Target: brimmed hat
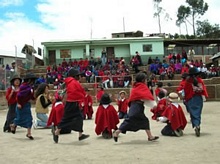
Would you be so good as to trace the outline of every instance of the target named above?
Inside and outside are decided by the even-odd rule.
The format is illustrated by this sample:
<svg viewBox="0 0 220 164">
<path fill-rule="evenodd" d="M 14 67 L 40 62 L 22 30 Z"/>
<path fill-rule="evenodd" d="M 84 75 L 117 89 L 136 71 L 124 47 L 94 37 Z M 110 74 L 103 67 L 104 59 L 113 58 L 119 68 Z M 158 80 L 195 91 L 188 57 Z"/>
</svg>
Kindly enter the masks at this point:
<svg viewBox="0 0 220 164">
<path fill-rule="evenodd" d="M 191 67 L 189 70 L 189 75 L 196 75 L 200 73 L 200 72 L 197 67 Z"/>
<path fill-rule="evenodd" d="M 119 92 L 119 95 L 123 94 L 121 93 L 127 94 L 126 91 L 123 90 Z"/>
<path fill-rule="evenodd" d="M 111 102 L 111 100 L 109 94 L 105 93 L 104 93 L 101 98 L 100 103 L 100 104 L 105 105 L 106 104 L 110 104 Z"/>
<path fill-rule="evenodd" d="M 24 78 L 24 80 L 31 79 L 37 79 L 37 78 L 33 73 L 29 72 L 29 74 L 28 72 Z"/>
<path fill-rule="evenodd" d="M 22 80 L 18 74 L 14 74 L 11 78 L 10 80 L 11 84 L 15 79 L 19 79 L 20 80 L 20 84 Z"/>
<path fill-rule="evenodd" d="M 168 97 L 168 100 L 172 102 L 178 102 L 179 101 L 179 97 L 177 93 L 173 92 L 171 92 Z"/>
<path fill-rule="evenodd" d="M 78 76 L 84 74 L 82 73 L 78 70 L 73 68 L 72 68 L 68 71 L 68 75 L 66 76 L 71 77 L 73 77 Z"/>
</svg>

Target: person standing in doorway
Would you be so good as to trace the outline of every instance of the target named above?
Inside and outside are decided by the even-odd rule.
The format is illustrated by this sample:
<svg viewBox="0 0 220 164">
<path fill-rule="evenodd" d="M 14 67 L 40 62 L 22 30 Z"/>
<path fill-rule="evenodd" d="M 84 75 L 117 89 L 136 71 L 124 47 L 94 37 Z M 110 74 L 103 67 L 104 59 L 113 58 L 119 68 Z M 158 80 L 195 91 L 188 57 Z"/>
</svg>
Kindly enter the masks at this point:
<svg viewBox="0 0 220 164">
<path fill-rule="evenodd" d="M 104 66 L 106 64 L 107 60 L 107 53 L 105 48 L 104 47 L 101 53 L 102 66 Z"/>
</svg>

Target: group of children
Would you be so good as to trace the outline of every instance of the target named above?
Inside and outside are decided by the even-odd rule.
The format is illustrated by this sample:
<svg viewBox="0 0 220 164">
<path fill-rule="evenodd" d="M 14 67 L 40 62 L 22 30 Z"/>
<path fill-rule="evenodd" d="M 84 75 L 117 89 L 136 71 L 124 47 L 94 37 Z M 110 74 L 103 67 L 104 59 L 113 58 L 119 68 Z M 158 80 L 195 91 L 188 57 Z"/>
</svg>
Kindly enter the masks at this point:
<svg viewBox="0 0 220 164">
<path fill-rule="evenodd" d="M 11 80 L 11 87 L 8 88 L 6 95 L 8 102 L 9 109 L 4 127 L 4 131 L 15 133 L 17 125 L 28 129 L 26 137 L 32 140 L 34 139 L 31 133 L 31 129 L 33 120 L 31 112 L 31 99 L 36 100 L 36 106 L 35 110 L 37 119 L 34 123 L 34 128 L 41 127 L 52 128 L 53 139 L 55 143 L 58 143 L 59 134 L 64 134 L 71 133 L 72 130 L 79 132 L 79 141 L 83 140 L 89 137 L 89 135 L 83 134 L 83 120 L 87 118 L 92 120 L 93 114 L 93 101 L 88 88 L 82 88 L 79 82 L 80 76 L 80 71 L 71 68 L 65 80 L 65 89 L 56 91 L 55 95 L 49 94 L 48 90 L 49 86 L 45 83 L 40 84 L 35 91 L 33 86 L 36 78 L 33 74 L 27 74 L 23 80 L 16 74 Z M 116 143 L 117 142 L 119 133 L 126 133 L 126 131 L 132 131 L 145 130 L 149 141 L 157 140 L 160 137 L 151 135 L 149 120 L 144 113 L 144 105 L 150 106 L 153 114 L 152 119 L 161 122 L 166 123 L 166 125 L 161 131 L 162 135 L 171 136 L 183 136 L 183 131 L 187 123 L 185 115 L 181 107 L 178 103 L 179 99 L 179 95 L 173 91 L 168 95 L 166 90 L 162 88 L 162 84 L 158 84 L 159 86 L 156 90 L 157 104 L 153 96 L 146 84 L 147 80 L 147 75 L 141 72 L 136 75 L 136 80 L 131 91 L 129 99 L 126 96 L 126 92 L 124 91 L 119 92 L 119 96 L 116 100 L 118 109 L 111 105 L 111 96 L 100 89 L 99 101 L 99 105 L 96 112 L 95 121 L 95 133 L 102 136 L 107 139 L 113 137 Z M 187 100 L 192 100 L 186 95 L 186 107 L 191 116 L 193 127 L 195 127 L 196 135 L 199 136 L 200 130 L 200 121 L 197 116 L 190 112 L 192 104 Z M 198 72 L 193 71 L 189 72 L 190 76 L 179 84 L 178 90 L 189 92 L 185 87 L 195 83 L 195 76 Z M 197 88 L 193 87 L 192 90 L 195 91 L 196 96 L 205 95 L 207 98 L 207 93 L 203 83 L 197 77 Z M 47 114 L 49 113 L 48 106 L 52 104 L 52 108 L 48 118 Z M 123 122 L 118 129 L 119 119 L 124 119 Z M 202 83 L 203 90 L 199 90 L 200 85 L 198 83 Z"/>
</svg>

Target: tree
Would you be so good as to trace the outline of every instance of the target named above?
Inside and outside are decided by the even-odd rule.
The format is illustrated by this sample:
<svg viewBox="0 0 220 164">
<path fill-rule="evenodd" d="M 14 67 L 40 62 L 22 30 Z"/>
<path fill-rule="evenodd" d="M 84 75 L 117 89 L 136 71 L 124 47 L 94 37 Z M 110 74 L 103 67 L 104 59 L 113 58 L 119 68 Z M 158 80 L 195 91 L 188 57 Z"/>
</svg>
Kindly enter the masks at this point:
<svg viewBox="0 0 220 164">
<path fill-rule="evenodd" d="M 161 4 L 162 0 L 153 0 L 154 4 L 154 7 L 156 10 L 154 14 L 154 17 L 157 17 L 158 21 L 159 29 L 159 33 L 161 33 L 161 14 L 164 14 L 165 13 L 165 14 L 164 19 L 167 20 L 171 19 L 168 13 L 166 13 L 165 12 L 165 8 L 164 10 L 161 6 L 160 8 L 160 2 Z"/>
<path fill-rule="evenodd" d="M 203 1 L 205 0 L 186 0 L 186 4 L 187 2 L 188 6 L 181 5 L 178 9 L 177 18 L 176 24 L 180 26 L 183 23 L 189 23 L 193 28 L 193 33 L 195 37 L 196 35 L 195 24 L 196 20 L 200 18 L 200 16 L 204 15 L 205 13 L 208 9 L 208 4 Z M 191 18 L 191 22 L 190 20 Z"/>
<path fill-rule="evenodd" d="M 207 21 L 209 20 L 205 20 L 203 21 L 198 21 L 196 22 L 197 26 L 197 36 L 199 36 L 201 38 L 219 38 L 220 36 L 220 29 L 219 24 L 216 24 L 212 25 Z"/>
</svg>

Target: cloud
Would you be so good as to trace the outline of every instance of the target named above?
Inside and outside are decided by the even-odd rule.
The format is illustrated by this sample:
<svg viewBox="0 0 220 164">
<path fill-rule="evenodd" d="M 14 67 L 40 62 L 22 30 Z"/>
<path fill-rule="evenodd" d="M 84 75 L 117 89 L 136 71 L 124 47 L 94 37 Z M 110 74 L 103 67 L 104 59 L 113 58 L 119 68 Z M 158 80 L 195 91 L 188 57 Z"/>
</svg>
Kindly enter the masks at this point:
<svg viewBox="0 0 220 164">
<path fill-rule="evenodd" d="M 0 0 L 0 7 L 4 7 L 13 5 L 14 6 L 19 6 L 23 5 L 23 1 L 25 0 Z"/>
</svg>

